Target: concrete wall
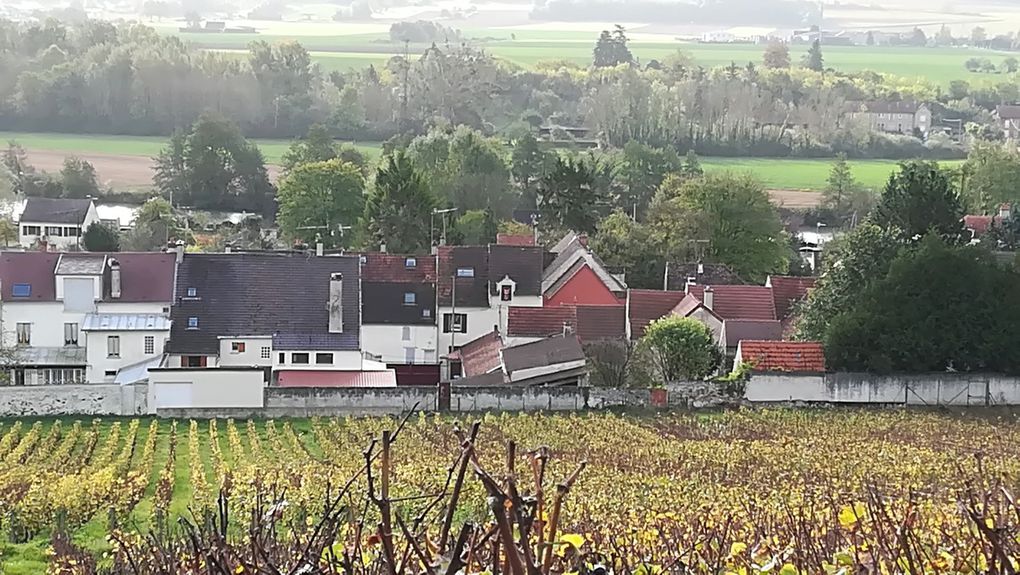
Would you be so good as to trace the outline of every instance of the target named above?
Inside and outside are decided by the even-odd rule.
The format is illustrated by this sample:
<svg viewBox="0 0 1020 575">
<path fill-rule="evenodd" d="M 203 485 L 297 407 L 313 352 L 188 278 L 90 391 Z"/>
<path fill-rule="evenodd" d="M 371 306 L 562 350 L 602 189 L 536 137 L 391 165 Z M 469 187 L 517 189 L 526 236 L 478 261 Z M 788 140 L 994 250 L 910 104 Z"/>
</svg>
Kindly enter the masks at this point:
<svg viewBox="0 0 1020 575">
<path fill-rule="evenodd" d="M 407 411 L 416 405 L 419 410 L 433 411 L 437 409 L 437 391 L 435 387 L 421 388 L 382 388 L 378 389 L 364 388 L 280 388 L 272 387 L 265 390 L 265 404 L 266 412 L 300 417 L 343 414 L 360 415 L 374 415 L 399 414 Z"/>
<path fill-rule="evenodd" d="M 878 376 L 867 374 L 798 374 L 760 373 L 752 376 L 746 387 L 745 398 L 752 402 L 810 402 L 848 404 L 890 404 L 920 406 L 959 406 L 1020 405 L 1020 378 L 989 374 L 953 373 Z"/>
<path fill-rule="evenodd" d="M 274 353 L 271 335 L 262 337 L 239 337 L 233 338 L 221 337 L 219 343 L 219 366 L 240 366 L 244 367 L 257 366 L 272 366 L 274 362 Z M 234 342 L 244 344 L 244 352 L 237 352 L 233 351 Z M 268 351 L 268 357 L 263 357 L 263 347 Z"/>
<path fill-rule="evenodd" d="M 264 373 L 257 369 L 234 369 L 222 368 L 192 369 L 177 368 L 171 369 L 150 369 L 147 404 L 150 413 L 157 413 L 160 409 L 175 408 L 185 409 L 198 408 L 243 408 L 252 409 L 264 407 Z"/>
<path fill-rule="evenodd" d="M 124 399 L 120 385 L 63 385 L 62 386 L 14 387 L 0 387 L 0 417 L 75 415 L 123 415 Z M 133 391 L 129 396 L 133 402 L 135 398 Z"/>
<path fill-rule="evenodd" d="M 374 324 L 361 327 L 362 347 L 364 351 L 381 359 L 383 363 L 392 364 L 426 363 L 431 364 L 438 363 L 436 348 L 436 339 L 437 331 L 435 325 L 393 325 Z M 407 361 L 410 357 L 414 361 Z"/>
<path fill-rule="evenodd" d="M 79 342 L 86 346 L 87 376 L 88 383 L 112 383 L 120 368 L 162 355 L 165 342 L 169 336 L 169 331 L 92 331 L 80 333 Z M 108 336 L 119 336 L 120 355 L 116 357 L 108 357 Z M 145 337 L 153 337 L 153 354 L 145 354 Z M 113 371 L 112 375 L 106 374 Z"/>
</svg>

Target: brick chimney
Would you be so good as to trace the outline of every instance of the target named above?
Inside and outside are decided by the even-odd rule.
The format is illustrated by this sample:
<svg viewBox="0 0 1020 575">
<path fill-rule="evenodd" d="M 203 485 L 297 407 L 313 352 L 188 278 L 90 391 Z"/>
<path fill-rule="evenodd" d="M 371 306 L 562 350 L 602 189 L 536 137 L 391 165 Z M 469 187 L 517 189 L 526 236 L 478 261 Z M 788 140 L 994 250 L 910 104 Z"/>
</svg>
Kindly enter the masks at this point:
<svg viewBox="0 0 1020 575">
<path fill-rule="evenodd" d="M 343 285 L 343 274 L 338 272 L 330 274 L 329 290 L 328 313 L 328 329 L 329 333 L 343 333 L 342 305 Z"/>
<path fill-rule="evenodd" d="M 122 288 L 121 265 L 119 261 L 111 258 L 109 261 L 111 282 L 110 293 L 112 299 L 117 299 L 121 298 L 122 292 Z"/>
</svg>

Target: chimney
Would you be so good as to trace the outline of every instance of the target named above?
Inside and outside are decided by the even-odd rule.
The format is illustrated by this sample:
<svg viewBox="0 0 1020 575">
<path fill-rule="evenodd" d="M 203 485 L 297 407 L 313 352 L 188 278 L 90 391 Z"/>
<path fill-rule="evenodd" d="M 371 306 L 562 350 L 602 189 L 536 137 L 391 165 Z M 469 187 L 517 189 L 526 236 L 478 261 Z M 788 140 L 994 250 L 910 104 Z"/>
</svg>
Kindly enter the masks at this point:
<svg viewBox="0 0 1020 575">
<path fill-rule="evenodd" d="M 703 304 L 707 309 L 712 310 L 714 305 L 714 292 L 710 286 L 705 288 L 703 298 Z"/>
<path fill-rule="evenodd" d="M 232 245 L 228 243 L 224 247 L 224 252 L 228 254 L 232 253 Z"/>
<path fill-rule="evenodd" d="M 324 254 L 324 244 L 321 242 L 317 242 L 316 245 L 316 256 L 323 256 Z"/>
<path fill-rule="evenodd" d="M 697 265 L 697 274 L 700 275 L 704 274 L 704 265 L 702 262 L 698 262 Z"/>
<path fill-rule="evenodd" d="M 343 333 L 342 311 L 343 277 L 343 273 L 333 273 L 330 275 L 328 309 L 328 329 L 329 333 Z"/>
<path fill-rule="evenodd" d="M 384 242 L 380 244 L 380 252 L 383 253 L 387 253 L 387 246 L 385 242 Z"/>
<path fill-rule="evenodd" d="M 122 292 L 121 265 L 117 259 L 109 259 L 111 283 L 111 298 L 116 299 L 120 299 Z"/>
<path fill-rule="evenodd" d="M 999 210 L 998 214 L 1001 219 L 1006 220 L 1010 219 L 1011 215 L 1011 204 L 1007 203 L 1003 203 L 999 205 Z"/>
<path fill-rule="evenodd" d="M 176 254 L 176 261 L 178 264 L 182 262 L 184 257 L 185 249 L 185 245 L 182 240 L 178 240 L 174 246 L 174 250 Z"/>
<path fill-rule="evenodd" d="M 589 239 L 587 234 L 586 233 L 582 233 L 577 235 L 577 239 L 580 245 L 585 248 L 588 248 L 588 241 Z"/>
</svg>

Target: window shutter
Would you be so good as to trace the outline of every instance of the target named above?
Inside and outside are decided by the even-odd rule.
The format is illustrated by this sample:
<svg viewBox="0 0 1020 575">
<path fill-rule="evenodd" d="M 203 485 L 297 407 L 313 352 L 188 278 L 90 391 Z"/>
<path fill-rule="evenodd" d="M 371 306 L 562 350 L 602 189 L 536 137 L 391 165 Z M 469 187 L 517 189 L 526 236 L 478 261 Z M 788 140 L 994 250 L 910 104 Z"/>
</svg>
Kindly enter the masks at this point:
<svg viewBox="0 0 1020 575">
<path fill-rule="evenodd" d="M 446 333 L 450 333 L 451 331 L 452 314 L 443 314 L 443 331 Z"/>
</svg>

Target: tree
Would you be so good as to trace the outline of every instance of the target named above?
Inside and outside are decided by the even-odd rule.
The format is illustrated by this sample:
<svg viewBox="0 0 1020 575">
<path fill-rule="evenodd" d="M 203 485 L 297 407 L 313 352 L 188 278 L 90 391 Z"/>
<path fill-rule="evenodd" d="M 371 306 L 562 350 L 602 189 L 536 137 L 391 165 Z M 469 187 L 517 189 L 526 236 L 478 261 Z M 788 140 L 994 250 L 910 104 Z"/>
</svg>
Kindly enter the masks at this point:
<svg viewBox="0 0 1020 575">
<path fill-rule="evenodd" d="M 900 254 L 891 264 L 888 274 L 865 289 L 856 307 L 834 318 L 824 337 L 827 362 L 831 369 L 853 371 L 922 373 L 952 371 L 985 371 L 999 373 L 1017 373 L 1020 369 L 1020 352 L 1014 344 L 1020 334 L 1020 293 L 1015 288 L 1020 277 L 1017 273 L 996 265 L 987 253 L 975 247 L 949 245 L 936 236 L 928 236 L 919 245 Z"/>
<path fill-rule="evenodd" d="M 624 271 L 628 286 L 632 288 L 651 289 L 662 289 L 664 268 L 664 259 L 661 249 L 651 241 L 648 226 L 637 223 L 627 214 L 619 210 L 614 212 L 597 224 L 596 232 L 590 241 L 591 250 L 597 254 L 607 266 Z"/>
<path fill-rule="evenodd" d="M 912 33 L 910 42 L 912 45 L 922 47 L 927 45 L 928 39 L 924 31 L 920 27 L 915 27 Z"/>
<path fill-rule="evenodd" d="M 998 143 L 975 141 L 963 169 L 967 181 L 963 194 L 970 208 L 982 214 L 996 213 L 999 204 L 1020 202 L 1020 189 L 1016 186 L 1020 179 L 1020 155 L 1013 149 Z"/>
<path fill-rule="evenodd" d="M 338 159 L 328 161 L 300 164 L 280 180 L 278 197 L 279 207 L 279 224 L 282 231 L 291 238 L 309 240 L 316 237 L 330 248 L 348 248 L 352 245 L 353 234 L 346 232 L 357 223 L 364 210 L 364 181 L 358 167 Z"/>
<path fill-rule="evenodd" d="M 65 158 L 60 174 L 64 197 L 75 198 L 98 197 L 100 192 L 96 171 L 93 165 L 87 161 L 73 156 Z"/>
<path fill-rule="evenodd" d="M 812 44 L 808 52 L 805 56 L 803 65 L 804 67 L 813 71 L 820 72 L 824 71 L 824 60 L 820 41 L 816 39 Z"/>
<path fill-rule="evenodd" d="M 82 234 L 82 245 L 85 250 L 96 252 L 115 252 L 120 250 L 120 239 L 119 230 L 103 223 L 94 223 Z"/>
<path fill-rule="evenodd" d="M 954 46 L 955 40 L 950 29 L 947 25 L 943 24 L 935 39 L 935 44 L 938 46 Z"/>
<path fill-rule="evenodd" d="M 777 41 L 772 41 L 766 48 L 763 57 L 763 64 L 766 69 L 788 69 L 791 64 L 790 52 L 788 46 L 784 43 Z"/>
<path fill-rule="evenodd" d="M 688 151 L 685 157 L 684 163 L 680 171 L 685 177 L 692 178 L 697 178 L 703 176 L 704 172 L 697 155 L 693 149 Z"/>
<path fill-rule="evenodd" d="M 833 318 L 857 308 L 866 287 L 876 280 L 885 276 L 891 263 L 901 246 L 894 234 L 871 223 L 864 223 L 850 232 L 827 244 L 823 265 L 824 270 L 802 307 L 797 326 L 797 338 L 805 340 L 822 340 Z"/>
<path fill-rule="evenodd" d="M 594 233 L 601 214 L 605 213 L 610 204 L 609 191 L 599 184 L 600 172 L 608 168 L 594 158 L 557 158 L 549 172 L 541 178 L 538 185 L 539 195 L 539 209 L 541 213 L 543 225 L 579 232 Z"/>
<path fill-rule="evenodd" d="M 528 133 L 516 141 L 511 154 L 511 176 L 521 191 L 524 204 L 533 207 L 535 206 L 536 198 L 535 184 L 542 174 L 548 159 L 548 154 L 541 149 L 537 140 L 532 134 Z"/>
<path fill-rule="evenodd" d="M 352 146 L 337 143 L 329 133 L 328 129 L 319 123 L 310 127 L 304 139 L 293 142 L 281 158 L 281 166 L 286 173 L 302 164 L 326 161 L 338 158 L 355 165 L 362 171 L 366 170 L 368 163 L 364 155 Z"/>
<path fill-rule="evenodd" d="M 478 246 L 484 246 L 494 242 L 498 229 L 498 225 L 490 211 L 475 210 L 464 213 L 457 219 L 454 228 L 461 245 Z"/>
<path fill-rule="evenodd" d="M 969 72 L 976 73 L 982 70 L 982 59 L 975 57 L 966 59 L 964 66 Z"/>
<path fill-rule="evenodd" d="M 633 62 L 633 56 L 628 47 L 628 40 L 625 33 L 625 29 L 621 26 L 617 25 L 613 33 L 605 30 L 601 33 L 593 52 L 593 65 L 596 67 L 611 67 L 623 64 L 628 64 Z"/>
<path fill-rule="evenodd" d="M 862 187 L 852 174 L 846 155 L 841 153 L 834 162 L 827 181 L 827 185 L 823 192 L 823 206 L 831 210 L 840 221 L 844 223 L 854 218 L 855 213 L 861 220 L 869 212 L 873 205 L 872 194 Z"/>
<path fill-rule="evenodd" d="M 367 247 L 375 248 L 385 243 L 388 250 L 395 253 L 417 253 L 429 250 L 431 242 L 430 222 L 436 202 L 428 183 L 402 150 L 385 157 L 377 170 L 372 190 L 366 201 L 363 222 L 367 230 Z"/>
<path fill-rule="evenodd" d="M 685 380 L 700 380 L 715 372 L 721 362 L 721 353 L 715 342 L 715 338 L 707 326 L 694 319 L 677 317 L 668 317 L 651 322 L 639 344 L 649 350 L 664 384 Z"/>
<path fill-rule="evenodd" d="M 971 45 L 979 47 L 984 47 L 987 43 L 987 34 L 986 30 L 982 27 L 978 26 L 973 29 L 971 33 Z"/>
<path fill-rule="evenodd" d="M 1015 57 L 1010 56 L 1006 58 L 1003 62 L 1002 69 L 1007 73 L 1013 74 L 1020 70 L 1020 61 Z"/>
<path fill-rule="evenodd" d="M 242 211 L 271 214 L 273 189 L 269 181 L 263 157 L 258 148 L 243 137 L 236 125 L 222 118 L 210 115 L 202 115 L 187 133 L 177 131 L 156 159 L 154 182 L 160 192 L 175 203 L 200 209 Z"/>
<path fill-rule="evenodd" d="M 160 198 L 152 198 L 144 203 L 136 214 L 133 223 L 133 228 L 122 240 L 122 248 L 128 251 L 151 251 L 163 248 L 173 241 L 188 241 L 187 232 L 183 222 L 175 215 L 173 209 L 167 200 Z"/>
<path fill-rule="evenodd" d="M 725 264 L 746 280 L 755 283 L 763 281 L 768 274 L 784 272 L 788 266 L 787 243 L 778 213 L 761 182 L 748 175 L 710 173 L 699 179 L 687 180 L 674 176 L 667 178 L 658 192 L 650 214 L 650 241 L 660 246 L 667 261 L 680 259 L 690 261 L 698 259 Z"/>
<path fill-rule="evenodd" d="M 643 219 L 648 206 L 667 174 L 680 172 L 682 168 L 681 160 L 672 148 L 658 149 L 631 140 L 623 148 L 623 158 L 618 175 L 623 184 L 624 192 L 619 199 L 618 207 L 633 214 L 639 219 Z"/>
<path fill-rule="evenodd" d="M 13 243 L 17 243 L 19 239 L 19 232 L 18 225 L 8 216 L 0 217 L 0 238 L 3 242 L 4 247 L 9 247 Z"/>
<path fill-rule="evenodd" d="M 878 204 L 872 214 L 872 222 L 888 230 L 895 230 L 904 241 L 911 241 L 932 232 L 952 242 L 961 241 L 965 235 L 962 220 L 964 213 L 957 191 L 945 173 L 941 171 L 936 162 L 912 161 L 900 164 L 899 170 L 891 175 Z"/>
</svg>

